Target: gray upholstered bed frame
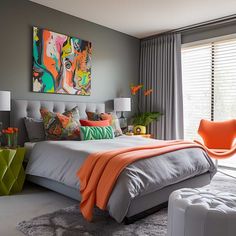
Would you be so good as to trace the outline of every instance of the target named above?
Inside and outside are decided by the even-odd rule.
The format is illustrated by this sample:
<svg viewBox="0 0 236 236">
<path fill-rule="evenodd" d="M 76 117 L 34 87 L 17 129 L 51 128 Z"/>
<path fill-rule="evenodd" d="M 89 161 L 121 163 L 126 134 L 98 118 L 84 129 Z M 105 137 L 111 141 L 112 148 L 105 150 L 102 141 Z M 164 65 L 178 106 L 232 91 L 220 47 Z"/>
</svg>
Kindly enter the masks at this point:
<svg viewBox="0 0 236 236">
<path fill-rule="evenodd" d="M 83 103 L 69 102 L 39 101 L 17 100 L 12 101 L 11 121 L 11 125 L 19 128 L 20 133 L 19 138 L 19 142 L 22 146 L 28 139 L 25 128 L 23 118 L 27 116 L 35 118 L 40 118 L 41 116 L 39 111 L 41 107 L 47 108 L 51 111 L 58 112 L 63 112 L 68 110 L 76 106 L 78 106 L 80 110 L 80 116 L 83 118 L 87 117 L 85 111 L 100 112 L 105 112 L 105 103 Z M 206 173 L 201 175 L 166 187 L 162 189 L 155 192 L 144 195 L 136 198 L 132 201 L 126 216 L 125 221 L 126 223 L 130 223 L 147 215 L 154 212 L 164 206 L 165 206 L 169 196 L 171 192 L 180 188 L 187 187 L 201 187 L 210 183 L 211 178 L 210 173 Z M 78 189 L 71 188 L 61 183 L 48 179 L 36 176 L 28 176 L 27 179 L 32 182 L 44 187 L 52 190 L 77 200 L 80 200 L 80 197 L 78 193 Z"/>
<path fill-rule="evenodd" d="M 62 113 L 73 108 L 77 105 L 79 107 L 80 117 L 83 119 L 87 117 L 86 112 L 87 111 L 94 112 L 98 112 L 100 113 L 105 112 L 105 104 L 103 103 L 84 103 L 70 102 L 48 101 L 21 100 L 13 100 L 12 103 L 12 107 L 10 116 L 10 120 L 11 126 L 18 127 L 19 129 L 19 140 L 18 140 L 20 145 L 24 145 L 24 143 L 28 141 L 28 139 L 24 123 L 24 117 L 30 117 L 38 119 L 41 118 L 40 109 L 42 108 L 46 108 L 50 111 L 54 112 L 58 112 Z"/>
</svg>

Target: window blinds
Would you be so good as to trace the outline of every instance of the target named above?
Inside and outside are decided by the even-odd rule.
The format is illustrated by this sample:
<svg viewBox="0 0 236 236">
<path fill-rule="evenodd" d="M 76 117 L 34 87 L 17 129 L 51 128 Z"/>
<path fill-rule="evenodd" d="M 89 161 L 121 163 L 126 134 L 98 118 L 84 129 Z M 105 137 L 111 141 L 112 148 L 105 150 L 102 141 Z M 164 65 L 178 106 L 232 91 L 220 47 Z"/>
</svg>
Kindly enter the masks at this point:
<svg viewBox="0 0 236 236">
<path fill-rule="evenodd" d="M 184 138 L 192 140 L 196 139 L 199 122 L 202 118 L 209 119 L 211 118 L 211 46 L 212 45 L 208 44 L 203 45 L 189 48 L 182 49 L 182 67 L 183 89 L 183 95 L 184 117 Z"/>
<path fill-rule="evenodd" d="M 232 40 L 224 41 L 214 43 L 214 55 L 213 53 L 214 61 L 214 72 L 215 80 L 214 78 L 215 89 L 214 112 L 214 120 L 223 120 L 232 119 L 232 118 L 236 119 L 236 39 Z"/>
<path fill-rule="evenodd" d="M 191 47 L 182 48 L 182 60 L 183 82 L 184 119 L 184 131 L 185 139 L 190 139 L 192 140 L 198 138 L 197 131 L 200 120 L 203 118 L 210 120 L 223 120 L 236 118 L 236 43 L 236 39 L 229 39 L 231 40 L 220 41 L 203 44 Z"/>
</svg>

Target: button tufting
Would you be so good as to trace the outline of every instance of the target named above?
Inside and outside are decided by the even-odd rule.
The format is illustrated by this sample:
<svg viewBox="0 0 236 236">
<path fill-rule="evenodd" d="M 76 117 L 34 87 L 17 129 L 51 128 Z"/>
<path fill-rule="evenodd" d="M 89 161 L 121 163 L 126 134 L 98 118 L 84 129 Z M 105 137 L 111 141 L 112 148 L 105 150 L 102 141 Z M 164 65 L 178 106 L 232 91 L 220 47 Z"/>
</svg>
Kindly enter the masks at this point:
<svg viewBox="0 0 236 236">
<path fill-rule="evenodd" d="M 175 191 L 171 194 L 169 198 L 168 219 L 168 231 L 167 236 L 227 236 L 231 236 L 236 235 L 236 226 L 234 222 L 236 222 L 236 195 L 229 193 L 217 191 L 208 190 L 204 189 L 194 189 L 186 188 Z"/>
</svg>

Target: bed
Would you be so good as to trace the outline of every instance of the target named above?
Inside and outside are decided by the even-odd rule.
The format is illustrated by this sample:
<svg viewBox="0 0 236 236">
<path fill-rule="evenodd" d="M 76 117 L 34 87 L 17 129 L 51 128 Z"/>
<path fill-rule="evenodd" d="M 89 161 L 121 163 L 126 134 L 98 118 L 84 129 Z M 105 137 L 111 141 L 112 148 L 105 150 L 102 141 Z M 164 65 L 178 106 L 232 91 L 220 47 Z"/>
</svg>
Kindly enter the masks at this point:
<svg viewBox="0 0 236 236">
<path fill-rule="evenodd" d="M 112 217 L 118 222 L 131 223 L 136 220 L 159 209 L 165 205 L 171 192 L 182 187 L 200 187 L 210 183 L 211 179 L 216 171 L 214 164 L 203 150 L 196 148 L 181 150 L 151 158 L 147 160 L 138 161 L 128 166 L 121 174 L 107 204 L 107 209 Z M 40 101 L 14 100 L 11 116 L 11 124 L 20 128 L 19 144 L 27 146 L 27 157 L 29 161 L 26 171 L 28 180 L 39 185 L 65 195 L 74 199 L 80 200 L 79 187 L 79 182 L 74 173 L 79 169 L 83 162 L 90 153 L 106 150 L 112 150 L 118 148 L 150 144 L 156 140 L 137 137 L 122 136 L 111 140 L 79 141 L 45 141 L 34 144 L 28 142 L 26 132 L 24 125 L 23 118 L 27 116 L 35 118 L 40 118 L 40 108 L 45 107 L 54 112 L 63 112 L 76 106 L 80 108 L 80 114 L 81 118 L 86 118 L 86 111 L 101 112 L 105 112 L 105 105 L 102 103 L 84 103 Z"/>
</svg>

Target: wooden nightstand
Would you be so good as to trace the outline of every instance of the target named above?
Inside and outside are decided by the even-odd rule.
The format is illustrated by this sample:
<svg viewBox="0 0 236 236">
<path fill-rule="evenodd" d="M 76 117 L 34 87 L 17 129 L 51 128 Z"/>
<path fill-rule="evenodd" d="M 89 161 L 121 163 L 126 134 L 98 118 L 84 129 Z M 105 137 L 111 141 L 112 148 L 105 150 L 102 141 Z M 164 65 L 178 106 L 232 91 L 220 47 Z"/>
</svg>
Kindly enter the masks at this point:
<svg viewBox="0 0 236 236">
<path fill-rule="evenodd" d="M 152 138 L 152 135 L 150 134 L 142 134 L 138 135 L 134 135 L 134 136 L 138 136 L 146 138 Z"/>
<path fill-rule="evenodd" d="M 132 134 L 133 135 L 126 133 L 127 136 L 131 136 L 132 138 L 132 136 L 137 137 L 152 138 L 152 135 L 150 134 L 142 134 L 138 135 Z"/>
<path fill-rule="evenodd" d="M 25 152 L 25 148 L 21 148 L 11 149 L 5 148 L 0 148 L 0 195 L 8 195 L 19 192 L 21 191 L 25 180 L 25 173 L 22 165 L 24 158 Z"/>
</svg>

